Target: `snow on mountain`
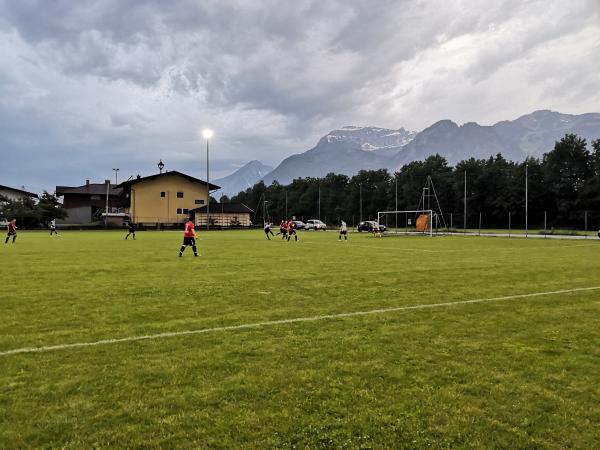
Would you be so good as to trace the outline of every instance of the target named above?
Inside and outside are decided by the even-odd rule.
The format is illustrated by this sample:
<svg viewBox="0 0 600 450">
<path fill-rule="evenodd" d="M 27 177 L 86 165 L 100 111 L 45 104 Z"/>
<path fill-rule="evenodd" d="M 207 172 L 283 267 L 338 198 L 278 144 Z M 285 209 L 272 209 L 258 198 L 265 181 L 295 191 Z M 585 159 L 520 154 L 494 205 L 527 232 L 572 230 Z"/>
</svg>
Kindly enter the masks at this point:
<svg viewBox="0 0 600 450">
<path fill-rule="evenodd" d="M 346 126 L 338 130 L 333 130 L 323 138 L 328 142 L 350 142 L 359 144 L 362 150 L 367 151 L 373 151 L 388 148 L 401 147 L 409 143 L 418 132 L 408 131 L 403 128 L 396 130 L 374 127 Z"/>
</svg>

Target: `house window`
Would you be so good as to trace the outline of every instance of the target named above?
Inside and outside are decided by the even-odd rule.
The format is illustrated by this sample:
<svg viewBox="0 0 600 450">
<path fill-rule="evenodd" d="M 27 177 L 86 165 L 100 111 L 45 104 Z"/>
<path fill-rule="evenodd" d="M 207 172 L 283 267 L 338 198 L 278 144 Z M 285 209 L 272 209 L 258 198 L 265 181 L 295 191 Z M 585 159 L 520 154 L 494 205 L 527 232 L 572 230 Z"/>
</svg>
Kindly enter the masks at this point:
<svg viewBox="0 0 600 450">
<path fill-rule="evenodd" d="M 205 203 L 206 202 L 202 199 L 196 199 L 195 202 L 196 205 L 204 205 Z"/>
<path fill-rule="evenodd" d="M 184 193 L 182 192 L 177 192 L 177 198 L 182 198 L 184 197 Z"/>
<path fill-rule="evenodd" d="M 183 214 L 187 214 L 189 213 L 189 209 L 185 208 L 177 208 L 177 210 L 176 214 L 180 215 Z"/>
<path fill-rule="evenodd" d="M 166 193 L 165 191 L 161 191 L 160 193 L 160 197 L 162 198 L 166 197 Z"/>
</svg>

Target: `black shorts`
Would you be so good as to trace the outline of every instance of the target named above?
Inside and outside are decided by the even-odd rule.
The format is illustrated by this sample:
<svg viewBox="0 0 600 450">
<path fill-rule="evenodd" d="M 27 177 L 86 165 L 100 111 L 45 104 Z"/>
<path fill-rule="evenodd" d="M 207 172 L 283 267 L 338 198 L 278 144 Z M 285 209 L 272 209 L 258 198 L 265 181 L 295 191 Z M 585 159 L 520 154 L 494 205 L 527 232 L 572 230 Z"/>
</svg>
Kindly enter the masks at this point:
<svg viewBox="0 0 600 450">
<path fill-rule="evenodd" d="M 186 246 L 194 246 L 196 245 L 194 237 L 184 237 L 183 241 L 183 245 Z"/>
</svg>

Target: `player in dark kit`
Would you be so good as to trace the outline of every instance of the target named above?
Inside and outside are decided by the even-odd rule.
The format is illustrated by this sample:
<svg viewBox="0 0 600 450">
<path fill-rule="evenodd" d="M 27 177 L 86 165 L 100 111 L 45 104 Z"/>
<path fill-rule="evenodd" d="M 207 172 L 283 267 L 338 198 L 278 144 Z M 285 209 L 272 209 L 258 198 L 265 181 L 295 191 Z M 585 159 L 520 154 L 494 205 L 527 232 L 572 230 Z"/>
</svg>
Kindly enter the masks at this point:
<svg viewBox="0 0 600 450">
<path fill-rule="evenodd" d="M 5 245 L 9 240 L 12 235 L 12 242 L 14 245 L 17 235 L 16 219 L 11 219 L 7 226 L 7 236 L 5 241 Z"/>
<path fill-rule="evenodd" d="M 187 246 L 192 246 L 193 251 L 196 258 L 198 255 L 195 238 L 196 237 L 194 228 L 194 224 L 191 218 L 185 223 L 184 238 L 183 243 L 180 249 L 179 256 L 181 258 Z"/>
<path fill-rule="evenodd" d="M 135 240 L 135 234 L 136 228 L 134 223 L 130 221 L 128 229 L 128 233 L 125 238 L 126 241 L 131 234 L 133 236 L 133 240 Z"/>
</svg>

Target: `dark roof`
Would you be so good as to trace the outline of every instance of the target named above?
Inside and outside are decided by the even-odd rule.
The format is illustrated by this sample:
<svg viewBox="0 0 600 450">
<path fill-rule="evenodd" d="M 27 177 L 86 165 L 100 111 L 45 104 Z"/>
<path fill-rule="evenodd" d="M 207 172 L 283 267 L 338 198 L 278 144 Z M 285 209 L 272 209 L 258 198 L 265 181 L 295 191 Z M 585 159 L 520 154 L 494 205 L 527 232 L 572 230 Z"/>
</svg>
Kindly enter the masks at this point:
<svg viewBox="0 0 600 450">
<path fill-rule="evenodd" d="M 4 189 L 13 191 L 19 193 L 24 194 L 31 197 L 38 198 L 38 195 L 34 193 L 29 192 L 21 189 L 13 188 L 8 186 L 0 185 L 0 189 Z"/>
<path fill-rule="evenodd" d="M 67 194 L 100 195 L 106 195 L 106 184 L 102 183 L 92 183 L 77 187 L 61 186 L 56 186 L 56 196 L 63 196 Z M 111 183 L 109 191 L 109 196 L 118 196 L 122 194 L 123 189 Z"/>
<path fill-rule="evenodd" d="M 170 171 L 161 174 L 157 174 L 149 176 L 131 179 L 124 182 L 118 185 L 123 187 L 132 185 L 138 182 L 156 179 L 156 178 L 168 176 L 173 175 L 177 175 L 187 179 L 190 181 L 203 184 L 207 184 L 206 181 L 193 177 L 177 171 Z M 216 190 L 220 189 L 220 186 L 210 183 L 208 188 L 211 190 Z"/>
<path fill-rule="evenodd" d="M 240 202 L 236 203 L 219 203 L 215 202 L 210 204 L 210 212 L 213 213 L 253 213 L 254 211 L 250 208 L 244 204 Z M 190 210 L 190 212 L 199 213 L 206 213 L 206 209 L 207 205 Z"/>
</svg>

